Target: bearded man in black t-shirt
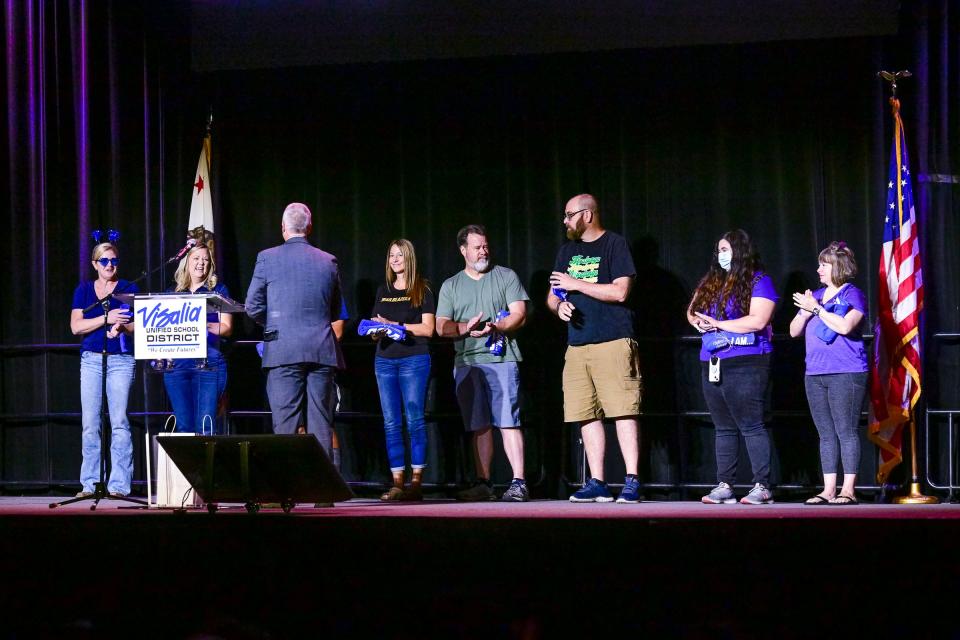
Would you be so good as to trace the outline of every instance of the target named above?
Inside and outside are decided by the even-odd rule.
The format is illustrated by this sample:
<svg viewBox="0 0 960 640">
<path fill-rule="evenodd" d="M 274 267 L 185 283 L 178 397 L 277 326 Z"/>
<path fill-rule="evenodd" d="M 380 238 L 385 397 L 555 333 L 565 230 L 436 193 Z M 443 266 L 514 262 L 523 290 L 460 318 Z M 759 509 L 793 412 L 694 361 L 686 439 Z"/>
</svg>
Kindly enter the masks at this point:
<svg viewBox="0 0 960 640">
<path fill-rule="evenodd" d="M 605 435 L 603 419 L 614 419 L 627 474 L 617 503 L 635 503 L 639 501 L 639 482 L 637 476 L 639 449 L 637 416 L 640 410 L 641 379 L 637 344 L 634 338 L 633 311 L 626 305 L 636 274 L 630 250 L 623 237 L 602 227 L 598 205 L 594 197 L 588 194 L 580 194 L 566 204 L 564 220 L 569 241 L 560 248 L 550 280 L 552 287 L 547 299 L 548 308 L 567 324 L 568 342 L 563 373 L 564 413 L 565 421 L 579 424 L 592 478 L 569 498 L 573 502 L 610 502 L 614 500 L 604 479 Z"/>
</svg>

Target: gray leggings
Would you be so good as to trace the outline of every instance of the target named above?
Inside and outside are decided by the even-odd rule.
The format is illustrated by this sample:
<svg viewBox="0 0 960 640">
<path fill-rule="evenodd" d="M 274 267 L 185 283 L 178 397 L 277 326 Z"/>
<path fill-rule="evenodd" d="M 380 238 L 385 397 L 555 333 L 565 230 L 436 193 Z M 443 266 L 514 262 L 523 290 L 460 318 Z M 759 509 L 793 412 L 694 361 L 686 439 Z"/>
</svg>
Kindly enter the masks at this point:
<svg viewBox="0 0 960 640">
<path fill-rule="evenodd" d="M 860 439 L 858 429 L 868 374 L 864 373 L 843 373 L 805 376 L 806 393 L 812 416 L 819 434 L 821 463 L 824 474 L 838 473 L 838 457 L 842 459 L 844 474 L 854 474 L 858 472 L 860 459 Z M 839 439 L 839 457 L 837 445 Z"/>
</svg>

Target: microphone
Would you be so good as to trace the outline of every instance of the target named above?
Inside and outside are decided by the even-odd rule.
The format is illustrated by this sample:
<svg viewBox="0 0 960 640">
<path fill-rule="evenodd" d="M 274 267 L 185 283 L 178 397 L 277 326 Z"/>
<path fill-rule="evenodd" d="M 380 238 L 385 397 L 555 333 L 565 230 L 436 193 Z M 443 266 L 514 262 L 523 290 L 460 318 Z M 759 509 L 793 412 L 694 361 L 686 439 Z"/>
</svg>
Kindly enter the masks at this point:
<svg viewBox="0 0 960 640">
<path fill-rule="evenodd" d="M 195 238 L 189 238 L 184 246 L 172 257 L 168 261 L 168 263 L 171 263 L 181 259 L 194 247 L 196 246 L 198 242 Z"/>
</svg>

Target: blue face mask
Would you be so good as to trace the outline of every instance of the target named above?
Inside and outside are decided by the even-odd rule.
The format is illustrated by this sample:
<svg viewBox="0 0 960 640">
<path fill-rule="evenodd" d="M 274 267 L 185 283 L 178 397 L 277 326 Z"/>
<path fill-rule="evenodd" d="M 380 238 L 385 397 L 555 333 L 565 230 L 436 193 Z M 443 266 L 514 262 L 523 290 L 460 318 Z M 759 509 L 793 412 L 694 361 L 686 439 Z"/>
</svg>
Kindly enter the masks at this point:
<svg viewBox="0 0 960 640">
<path fill-rule="evenodd" d="M 732 258 L 732 252 L 728 251 L 718 253 L 718 260 L 720 267 L 724 270 L 729 272 L 731 268 Z"/>
</svg>

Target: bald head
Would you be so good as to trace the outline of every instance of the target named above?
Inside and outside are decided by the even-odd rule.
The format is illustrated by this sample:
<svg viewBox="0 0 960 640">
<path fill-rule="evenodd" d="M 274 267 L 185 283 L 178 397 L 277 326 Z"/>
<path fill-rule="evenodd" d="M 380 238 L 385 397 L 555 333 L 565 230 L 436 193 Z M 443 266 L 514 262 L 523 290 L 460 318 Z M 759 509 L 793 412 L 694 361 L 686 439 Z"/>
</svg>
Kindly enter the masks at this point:
<svg viewBox="0 0 960 640">
<path fill-rule="evenodd" d="M 591 194 L 581 194 L 571 198 L 567 205 L 566 209 L 569 211 L 575 211 L 583 209 L 590 209 L 594 214 L 594 218 L 599 215 L 598 205 L 596 200 Z"/>
<path fill-rule="evenodd" d="M 567 237 L 572 240 L 580 240 L 591 241 L 602 235 L 603 231 L 600 221 L 600 215 L 596 199 L 591 194 L 580 194 L 570 199 L 567 203 L 565 209 L 564 222 Z"/>
</svg>

